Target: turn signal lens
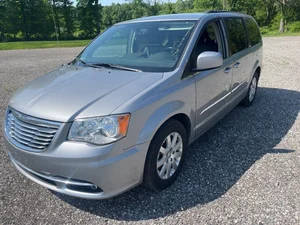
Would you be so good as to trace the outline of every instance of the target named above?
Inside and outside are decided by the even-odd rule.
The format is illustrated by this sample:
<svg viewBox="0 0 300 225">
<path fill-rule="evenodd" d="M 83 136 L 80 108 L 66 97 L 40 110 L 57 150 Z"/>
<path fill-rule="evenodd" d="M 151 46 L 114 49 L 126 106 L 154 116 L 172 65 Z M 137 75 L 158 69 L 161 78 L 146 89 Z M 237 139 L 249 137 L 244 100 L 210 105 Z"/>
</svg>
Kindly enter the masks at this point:
<svg viewBox="0 0 300 225">
<path fill-rule="evenodd" d="M 126 136 L 129 123 L 130 118 L 130 114 L 125 114 L 127 115 L 122 115 L 118 117 L 119 129 L 119 133 L 124 136 Z"/>
</svg>

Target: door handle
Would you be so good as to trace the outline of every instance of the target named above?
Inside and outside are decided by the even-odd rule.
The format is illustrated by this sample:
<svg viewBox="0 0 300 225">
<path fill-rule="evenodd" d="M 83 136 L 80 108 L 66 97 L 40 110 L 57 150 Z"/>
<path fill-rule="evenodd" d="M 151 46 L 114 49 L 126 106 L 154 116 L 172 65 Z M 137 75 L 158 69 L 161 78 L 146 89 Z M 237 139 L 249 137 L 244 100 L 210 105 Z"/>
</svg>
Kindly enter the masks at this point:
<svg viewBox="0 0 300 225">
<path fill-rule="evenodd" d="M 240 64 L 240 62 L 238 62 L 233 65 L 234 68 L 238 68 Z"/>
<path fill-rule="evenodd" d="M 228 67 L 224 69 L 224 73 L 229 73 L 231 71 L 231 67 Z"/>
</svg>

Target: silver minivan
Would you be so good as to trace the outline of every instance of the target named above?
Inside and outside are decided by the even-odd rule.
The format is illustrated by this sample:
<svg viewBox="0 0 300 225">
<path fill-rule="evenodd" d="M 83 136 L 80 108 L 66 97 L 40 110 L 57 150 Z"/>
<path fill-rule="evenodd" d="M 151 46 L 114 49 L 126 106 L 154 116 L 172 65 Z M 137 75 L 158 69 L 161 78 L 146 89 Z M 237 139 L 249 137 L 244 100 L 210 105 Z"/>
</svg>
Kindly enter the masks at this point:
<svg viewBox="0 0 300 225">
<path fill-rule="evenodd" d="M 92 42 L 71 62 L 31 82 L 12 97 L 7 108 L 4 126 L 4 134 L 7 145 L 6 149 L 13 164 L 25 176 L 49 189 L 72 196 L 90 199 L 103 199 L 118 195 L 142 183 L 152 190 L 161 190 L 172 184 L 184 166 L 183 161 L 189 145 L 240 103 L 248 107 L 254 101 L 262 66 L 262 39 L 257 25 L 254 19 L 247 15 L 237 13 L 212 11 L 205 13 L 167 15 L 141 18 L 116 24 L 100 35 Z"/>
</svg>

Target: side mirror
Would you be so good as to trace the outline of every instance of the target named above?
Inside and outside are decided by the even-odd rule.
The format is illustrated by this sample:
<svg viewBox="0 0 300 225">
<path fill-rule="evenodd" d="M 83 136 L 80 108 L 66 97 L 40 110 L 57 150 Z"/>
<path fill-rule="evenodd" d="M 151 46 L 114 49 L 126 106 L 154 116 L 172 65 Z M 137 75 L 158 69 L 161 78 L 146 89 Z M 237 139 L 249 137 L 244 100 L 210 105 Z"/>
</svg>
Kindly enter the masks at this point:
<svg viewBox="0 0 300 225">
<path fill-rule="evenodd" d="M 219 67 L 223 65 L 223 57 L 221 53 L 220 52 L 208 51 L 204 51 L 206 52 L 202 52 L 197 58 L 196 67 L 197 70 L 204 70 L 211 69 Z"/>
</svg>

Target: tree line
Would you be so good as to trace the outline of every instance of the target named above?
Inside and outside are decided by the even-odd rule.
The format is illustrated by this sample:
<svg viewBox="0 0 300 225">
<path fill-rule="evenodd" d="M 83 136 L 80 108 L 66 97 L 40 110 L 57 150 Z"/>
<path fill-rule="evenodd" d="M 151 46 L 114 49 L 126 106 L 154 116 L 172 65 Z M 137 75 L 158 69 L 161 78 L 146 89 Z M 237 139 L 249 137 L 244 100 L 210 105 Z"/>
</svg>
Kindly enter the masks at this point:
<svg viewBox="0 0 300 225">
<path fill-rule="evenodd" d="M 200 12 L 208 10 L 226 10 L 243 12 L 253 16 L 262 28 L 263 33 L 272 30 L 277 30 L 280 32 L 300 32 L 300 0 L 178 0 L 174 3 L 156 0 L 128 0 L 123 4 L 113 4 L 109 6 L 102 6 L 100 0 L 0 0 L 0 41 L 35 40 L 57 40 L 88 39 L 93 38 L 98 34 L 115 23 L 144 16 L 189 12 Z"/>
</svg>

